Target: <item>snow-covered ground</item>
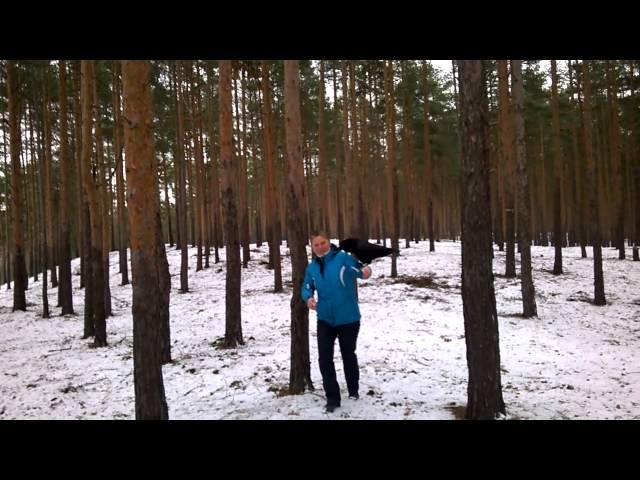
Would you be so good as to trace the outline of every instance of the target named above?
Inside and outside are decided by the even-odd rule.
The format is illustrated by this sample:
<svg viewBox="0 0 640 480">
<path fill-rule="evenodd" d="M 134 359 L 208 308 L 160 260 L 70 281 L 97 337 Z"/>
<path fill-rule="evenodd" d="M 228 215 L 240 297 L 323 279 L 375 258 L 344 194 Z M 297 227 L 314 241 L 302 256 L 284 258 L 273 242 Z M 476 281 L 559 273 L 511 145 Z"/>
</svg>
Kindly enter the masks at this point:
<svg viewBox="0 0 640 480">
<path fill-rule="evenodd" d="M 287 247 L 282 246 L 285 293 L 272 294 L 273 271 L 266 268 L 267 246 L 252 247 L 250 266 L 242 271 L 242 327 L 246 344 L 234 350 L 218 350 L 213 343 L 224 335 L 224 249 L 220 251 L 221 262 L 207 270 L 195 272 L 195 249 L 190 249 L 189 293 L 179 294 L 180 251 L 167 249 L 172 277 L 171 330 L 173 363 L 163 368 L 170 419 L 455 419 L 465 413 L 467 372 L 460 284 L 460 242 L 436 242 L 436 253 L 428 253 L 428 241 L 403 249 L 398 260 L 399 281 L 391 281 L 389 257 L 373 262 L 374 277 L 360 283 L 359 293 L 363 317 L 357 349 L 361 372 L 361 397 L 358 401 L 348 400 L 337 343 L 336 366 L 343 396 L 342 407 L 331 414 L 324 413 L 324 398 L 317 360 L 315 312 L 310 313 L 311 372 L 316 391 L 296 396 L 279 396 L 277 391 L 287 386 L 289 377 L 291 273 Z M 539 318 L 522 319 L 519 280 L 503 278 L 505 253 L 496 251 L 495 265 L 503 392 L 508 419 L 640 419 L 640 263 L 628 259 L 620 262 L 614 249 L 603 248 L 607 306 L 597 307 L 589 302 L 593 294 L 593 259 L 581 259 L 579 248 L 564 248 L 564 275 L 552 276 L 553 247 L 531 247 Z M 0 289 L 0 419 L 135 419 L 132 350 L 131 286 L 121 287 L 116 251 L 111 254 L 111 288 L 114 317 L 107 319 L 108 348 L 92 349 L 90 339 L 81 340 L 83 328 L 82 305 L 83 291 L 78 289 L 80 276 L 73 275 L 75 316 L 61 317 L 55 305 L 57 289 L 49 288 L 49 300 L 54 318 L 41 319 L 41 283 L 31 283 L 27 295 L 29 312 L 11 312 L 12 290 Z M 78 259 L 71 264 L 77 275 Z"/>
</svg>

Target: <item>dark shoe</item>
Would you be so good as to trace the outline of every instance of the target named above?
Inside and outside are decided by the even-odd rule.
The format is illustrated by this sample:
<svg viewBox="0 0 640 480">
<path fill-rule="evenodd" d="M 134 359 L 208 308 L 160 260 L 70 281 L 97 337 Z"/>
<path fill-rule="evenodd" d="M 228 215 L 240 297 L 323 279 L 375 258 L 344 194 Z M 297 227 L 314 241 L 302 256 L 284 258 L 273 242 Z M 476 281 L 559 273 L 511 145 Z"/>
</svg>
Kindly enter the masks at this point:
<svg viewBox="0 0 640 480">
<path fill-rule="evenodd" d="M 327 404 L 326 404 L 325 408 L 326 412 L 330 413 L 334 411 L 334 410 L 340 406 L 341 405 Z"/>
<path fill-rule="evenodd" d="M 353 400 L 358 400 L 359 398 L 359 394 L 357 393 L 353 394 L 351 394 L 350 393 L 349 398 Z"/>
</svg>

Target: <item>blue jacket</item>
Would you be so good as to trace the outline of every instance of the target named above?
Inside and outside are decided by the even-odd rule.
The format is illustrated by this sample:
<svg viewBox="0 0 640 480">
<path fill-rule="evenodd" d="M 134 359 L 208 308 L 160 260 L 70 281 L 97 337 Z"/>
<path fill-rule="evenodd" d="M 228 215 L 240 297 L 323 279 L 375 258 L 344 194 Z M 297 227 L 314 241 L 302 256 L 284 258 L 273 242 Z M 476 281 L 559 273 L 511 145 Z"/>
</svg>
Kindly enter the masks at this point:
<svg viewBox="0 0 640 480">
<path fill-rule="evenodd" d="M 316 308 L 318 320 L 322 320 L 333 326 L 342 325 L 359 321 L 361 317 L 356 295 L 356 278 L 363 278 L 362 264 L 349 254 L 339 249 L 333 243 L 329 252 L 322 258 L 314 257 L 306 269 L 301 294 L 302 299 L 306 302 L 317 289 L 318 297 Z M 323 262 L 322 273 L 320 262 Z"/>
</svg>

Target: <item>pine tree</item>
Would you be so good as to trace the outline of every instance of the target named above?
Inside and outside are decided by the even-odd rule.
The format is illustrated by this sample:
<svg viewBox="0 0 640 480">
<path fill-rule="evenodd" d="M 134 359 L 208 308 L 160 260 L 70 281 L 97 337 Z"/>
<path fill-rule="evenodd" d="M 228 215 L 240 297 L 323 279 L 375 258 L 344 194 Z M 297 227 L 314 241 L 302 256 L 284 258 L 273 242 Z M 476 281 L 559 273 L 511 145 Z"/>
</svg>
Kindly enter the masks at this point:
<svg viewBox="0 0 640 480">
<path fill-rule="evenodd" d="M 301 137 L 300 90 L 299 84 L 300 80 L 298 61 L 286 61 L 284 63 L 284 81 L 285 125 L 288 171 L 287 179 L 288 223 L 288 238 L 291 255 L 293 291 L 291 301 L 291 364 L 289 390 L 292 395 L 302 393 L 307 388 L 313 390 L 310 372 L 309 334 L 308 309 L 301 297 L 301 289 L 307 264 L 306 237 L 304 230 L 304 211 L 305 199 Z"/>
<path fill-rule="evenodd" d="M 134 338 L 133 352 L 136 420 L 168 420 L 168 409 L 165 395 L 161 363 L 161 323 L 163 316 L 168 318 L 169 306 L 162 284 L 167 284 L 169 275 L 167 260 L 162 241 L 157 170 L 153 132 L 153 118 L 150 82 L 150 65 L 148 61 L 123 61 L 122 70 L 124 100 L 126 172 L 128 185 L 127 194 L 129 206 L 128 212 L 131 237 L 133 288 L 133 301 L 132 305 Z"/>
<path fill-rule="evenodd" d="M 220 154 L 222 170 L 222 190 L 221 194 L 224 220 L 226 259 L 226 280 L 225 337 L 224 346 L 231 349 L 239 344 L 244 344 L 241 325 L 241 306 L 240 287 L 241 279 L 240 254 L 236 182 L 236 164 L 237 160 L 233 158 L 233 138 L 231 61 L 221 59 L 219 63 L 220 75 L 219 93 L 220 111 L 220 132 L 221 150 Z"/>
<path fill-rule="evenodd" d="M 22 196 L 22 178 L 20 160 L 20 148 L 21 142 L 19 104 L 18 74 L 16 62 L 12 60 L 7 60 L 7 81 L 10 135 L 11 177 L 11 211 L 12 217 L 11 228 L 13 232 L 13 304 L 12 311 L 21 310 L 26 312 L 26 299 L 25 295 L 27 276 L 24 247 Z"/>
<path fill-rule="evenodd" d="M 501 380 L 498 323 L 492 269 L 491 250 L 491 226 L 488 167 L 488 140 L 486 136 L 487 110 L 482 62 L 477 60 L 458 60 L 460 96 L 460 126 L 464 178 L 463 193 L 462 284 L 463 308 L 469 377 L 466 419 L 494 419 L 500 414 L 505 414 L 505 407 L 502 395 Z"/>
</svg>

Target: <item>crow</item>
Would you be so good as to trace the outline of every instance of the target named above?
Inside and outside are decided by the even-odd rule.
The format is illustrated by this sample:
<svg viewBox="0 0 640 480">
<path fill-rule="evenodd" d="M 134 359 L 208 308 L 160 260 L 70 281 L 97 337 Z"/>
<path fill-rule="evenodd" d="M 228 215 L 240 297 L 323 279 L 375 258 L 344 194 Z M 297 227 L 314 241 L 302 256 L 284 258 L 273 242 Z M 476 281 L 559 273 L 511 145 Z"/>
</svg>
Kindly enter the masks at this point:
<svg viewBox="0 0 640 480">
<path fill-rule="evenodd" d="M 397 253 L 394 249 L 371 243 L 367 241 L 355 238 L 347 238 L 339 242 L 339 248 L 354 255 L 358 260 L 365 264 L 371 263 L 374 259 L 386 256 L 393 253 Z"/>
</svg>

